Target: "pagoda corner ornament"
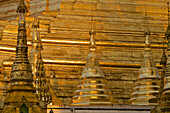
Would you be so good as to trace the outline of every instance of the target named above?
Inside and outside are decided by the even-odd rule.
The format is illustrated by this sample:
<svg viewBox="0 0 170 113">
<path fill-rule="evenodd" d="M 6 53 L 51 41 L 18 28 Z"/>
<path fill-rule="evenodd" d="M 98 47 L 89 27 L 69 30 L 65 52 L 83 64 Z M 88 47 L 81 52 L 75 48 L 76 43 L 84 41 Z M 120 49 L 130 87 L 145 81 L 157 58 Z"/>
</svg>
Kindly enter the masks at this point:
<svg viewBox="0 0 170 113">
<path fill-rule="evenodd" d="M 76 89 L 75 94 L 72 99 L 72 104 L 70 104 L 76 106 L 89 105 L 112 105 L 111 98 L 112 98 L 110 90 L 105 77 L 103 74 L 102 70 L 99 64 L 96 54 L 96 48 L 95 39 L 94 37 L 95 33 L 92 26 L 90 33 L 89 31 L 89 33 L 91 37 L 90 39 L 89 54 L 88 53 L 86 64 L 83 70 L 81 80 L 80 79 L 79 84 L 77 87 L 77 91 Z"/>
<path fill-rule="evenodd" d="M 28 59 L 28 54 L 27 39 L 26 30 L 25 13 L 27 9 L 25 5 L 24 0 L 20 0 L 20 3 L 18 7 L 17 6 L 17 11 L 19 14 L 18 33 L 17 38 L 16 55 L 15 59 L 12 65 L 12 70 L 10 76 L 10 85 L 8 89 L 7 90 L 7 95 L 4 102 L 4 107 L 2 111 L 2 113 L 43 113 L 39 105 L 39 101 L 35 93 L 36 90 L 35 89 L 33 86 L 33 77 L 32 72 L 31 65 Z"/>
<path fill-rule="evenodd" d="M 145 45 L 145 49 L 144 58 L 141 67 L 139 71 L 139 75 L 138 78 L 135 83 L 132 94 L 131 95 L 131 99 L 130 97 L 129 103 L 133 105 L 157 105 L 157 97 L 159 93 L 160 83 L 160 78 L 158 74 L 158 69 L 156 67 L 154 60 L 152 56 L 150 44 L 150 32 L 147 27 L 146 33 L 145 31 L 146 38 Z"/>
</svg>

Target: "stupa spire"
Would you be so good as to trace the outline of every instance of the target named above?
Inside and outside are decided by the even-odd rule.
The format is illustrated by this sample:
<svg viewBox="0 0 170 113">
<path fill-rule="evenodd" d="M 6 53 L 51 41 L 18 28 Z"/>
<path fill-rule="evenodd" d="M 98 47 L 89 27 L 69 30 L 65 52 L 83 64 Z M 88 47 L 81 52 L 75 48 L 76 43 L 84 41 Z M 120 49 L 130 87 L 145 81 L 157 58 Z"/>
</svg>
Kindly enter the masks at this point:
<svg viewBox="0 0 170 113">
<path fill-rule="evenodd" d="M 41 104 L 41 107 L 46 108 L 47 106 L 51 101 L 52 97 L 50 91 L 49 93 L 49 88 L 45 77 L 45 73 L 43 61 L 42 57 L 41 52 L 43 49 L 43 48 L 40 35 L 39 34 L 41 33 L 38 33 L 38 28 L 40 28 L 39 23 L 39 22 L 36 17 L 37 15 L 36 4 L 36 0 L 35 3 L 35 15 L 33 23 L 33 26 L 32 26 L 34 30 L 33 31 L 32 44 L 32 48 L 30 54 L 30 61 L 32 65 L 33 72 L 34 78 L 34 85 L 36 90 L 36 94 Z"/>
<path fill-rule="evenodd" d="M 90 42 L 89 51 L 91 52 L 92 51 L 96 51 L 96 47 L 94 35 L 97 33 L 94 31 L 94 29 L 93 22 L 91 28 L 89 32 L 90 38 Z"/>
<path fill-rule="evenodd" d="M 96 54 L 96 50 L 95 37 L 94 39 L 95 32 L 92 25 L 90 32 L 89 31 L 90 36 L 89 51 L 87 58 L 86 64 L 83 70 L 82 74 L 81 79 L 78 86 L 77 85 L 77 89 L 75 92 L 75 96 L 73 96 L 73 100 L 71 105 L 110 105 L 112 104 L 111 99 L 111 93 L 109 89 L 109 86 L 107 85 L 107 81 L 99 64 Z"/>
<path fill-rule="evenodd" d="M 150 50 L 151 46 L 150 41 L 150 31 L 148 27 L 148 22 L 147 17 L 148 19 L 147 14 L 145 10 L 145 17 L 146 17 L 145 21 L 146 25 L 145 24 L 145 29 L 144 33 L 146 37 L 145 42 L 145 51 Z"/>
<path fill-rule="evenodd" d="M 31 50 L 29 59 L 32 66 L 33 74 L 35 79 L 36 65 L 37 58 L 38 50 L 37 52 L 38 42 L 39 36 L 37 30 L 39 27 L 39 23 L 35 18 L 33 24 L 33 29 L 32 44 L 32 49 Z"/>
<path fill-rule="evenodd" d="M 27 82 L 31 82 L 33 81 L 32 77 L 32 73 L 31 66 L 29 62 L 28 57 L 27 51 L 28 51 L 27 43 L 27 39 L 25 23 L 25 16 L 24 16 L 27 9 L 24 3 L 24 0 L 20 0 L 20 3 L 18 7 L 17 8 L 17 12 L 18 12 L 20 16 L 19 21 L 18 34 L 17 39 L 16 56 L 15 60 L 12 66 L 11 78 L 10 81 L 14 81 L 22 78 L 25 80 L 28 79 L 29 81 Z M 25 72 L 24 70 L 26 69 L 28 73 L 29 72 L 25 78 L 24 76 Z M 25 64 L 24 68 L 21 68 L 21 65 L 24 65 Z M 15 71 L 19 72 L 18 73 L 17 75 Z M 20 73 L 23 76 L 19 76 Z M 28 63 L 29 64 L 26 64 L 24 63 Z"/>
<path fill-rule="evenodd" d="M 42 48 L 43 50 L 42 46 L 41 39 L 39 36 L 38 41 L 37 49 L 38 53 L 37 55 L 36 70 L 36 74 L 35 72 L 36 78 L 35 83 L 36 93 L 38 97 L 38 98 L 42 103 L 44 106 L 47 106 L 47 104 L 51 103 L 52 99 L 52 98 L 51 94 L 49 90 L 48 83 L 45 77 L 45 73 L 43 61 L 41 53 Z"/>
<path fill-rule="evenodd" d="M 157 96 L 159 93 L 159 80 L 158 69 L 156 67 L 154 60 L 152 56 L 150 42 L 150 32 L 148 28 L 147 21 L 146 22 L 146 27 L 145 34 L 146 38 L 145 43 L 145 49 L 144 58 L 141 67 L 139 71 L 139 75 L 138 78 L 135 83 L 132 94 L 131 95 L 130 103 L 132 104 L 141 105 L 157 105 Z"/>
<path fill-rule="evenodd" d="M 164 86 L 162 95 L 161 100 L 162 98 L 161 102 L 162 106 L 161 105 L 162 109 L 161 108 L 162 112 L 168 112 L 166 113 L 170 112 L 170 105 L 169 107 L 170 103 L 170 37 L 169 39 L 170 35 L 170 16 L 169 12 L 170 14 L 169 7 L 169 2 L 167 3 L 168 7 L 168 25 L 167 30 L 165 34 L 166 37 L 168 41 L 167 50 L 168 57 L 167 59 L 166 68 L 166 72 L 164 78 Z"/>
<path fill-rule="evenodd" d="M 33 77 L 32 72 L 31 65 L 28 59 L 28 57 L 27 50 L 28 52 L 27 41 L 26 29 L 25 24 L 26 26 L 25 18 L 25 14 L 27 9 L 24 3 L 24 0 L 20 0 L 20 3 L 18 7 L 17 6 L 17 11 L 19 14 L 20 15 L 19 20 L 18 34 L 17 38 L 16 57 L 13 64 L 12 65 L 12 70 L 10 76 L 10 87 L 8 88 L 8 92 L 7 96 L 5 100 L 5 106 L 3 110 L 3 113 L 14 113 L 19 111 L 21 112 L 25 112 L 26 111 L 22 111 L 24 106 L 25 108 L 26 106 L 27 110 L 26 112 L 31 112 L 30 109 L 37 112 L 38 113 L 42 113 L 41 110 L 38 105 L 39 105 L 38 100 L 35 94 L 35 88 L 34 88 L 32 83 L 33 81 Z"/>
<path fill-rule="evenodd" d="M 39 25 L 39 20 L 38 22 L 36 15 L 37 17 L 37 12 L 36 7 L 37 5 L 35 0 L 35 15 L 32 27 L 33 29 L 32 44 L 32 49 L 31 50 L 29 59 L 32 66 L 33 76 L 33 78 L 35 78 L 36 66 L 37 58 L 38 50 L 38 46 L 39 36 L 40 38 L 38 31 L 38 30 L 40 26 Z"/>
</svg>

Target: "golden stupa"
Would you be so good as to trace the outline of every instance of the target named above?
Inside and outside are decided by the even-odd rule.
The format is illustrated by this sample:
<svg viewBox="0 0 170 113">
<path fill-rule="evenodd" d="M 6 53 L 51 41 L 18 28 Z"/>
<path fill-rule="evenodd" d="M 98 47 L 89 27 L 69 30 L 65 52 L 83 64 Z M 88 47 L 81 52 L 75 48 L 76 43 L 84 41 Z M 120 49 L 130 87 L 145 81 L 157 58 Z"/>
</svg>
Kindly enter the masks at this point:
<svg viewBox="0 0 170 113">
<path fill-rule="evenodd" d="M 70 105 L 78 105 L 76 106 L 83 105 L 110 105 L 112 104 L 111 99 L 111 93 L 109 89 L 109 87 L 107 81 L 99 64 L 96 54 L 96 48 L 95 39 L 94 37 L 95 33 L 92 26 L 90 33 L 89 31 L 89 33 L 91 37 L 90 40 L 89 53 L 87 57 L 87 59 L 85 67 L 82 73 L 82 76 L 78 86 L 77 85 L 77 89 L 75 92 L 75 96 L 73 96 L 72 104 Z"/>
<path fill-rule="evenodd" d="M 10 86 L 8 89 L 8 93 L 5 99 L 4 103 L 4 107 L 2 111 L 2 113 L 36 113 L 43 113 L 39 105 L 39 101 L 35 93 L 35 88 L 34 88 L 32 83 L 33 81 L 33 77 L 32 72 L 31 65 L 28 59 L 28 49 L 27 42 L 26 27 L 25 16 L 24 16 L 27 9 L 24 3 L 24 0 L 20 0 L 20 3 L 18 7 L 17 8 L 17 12 L 18 12 L 20 16 L 19 21 L 18 33 L 17 37 L 16 56 L 16 57 L 12 65 L 12 70 L 10 76 Z"/>
<path fill-rule="evenodd" d="M 61 105 L 61 104 L 60 100 L 56 97 L 52 88 L 50 88 L 50 84 L 46 78 L 45 75 L 46 72 L 45 71 L 44 63 L 42 58 L 41 51 L 43 50 L 43 46 L 41 40 L 40 33 L 38 32 L 38 28 L 40 28 L 39 21 L 38 22 L 35 16 L 34 20 L 32 28 L 33 26 L 32 48 L 30 54 L 29 60 L 32 66 L 33 73 L 33 77 L 34 81 L 33 84 L 36 90 L 36 94 L 40 102 L 41 108 L 45 108 L 44 111 L 46 111 L 46 108 L 48 104 L 52 103 L 52 104 Z M 52 101 L 52 93 L 53 95 L 53 103 Z"/>
<path fill-rule="evenodd" d="M 139 71 L 139 75 L 137 80 L 136 80 L 130 100 L 129 99 L 130 104 L 139 105 L 157 105 L 157 97 L 159 93 L 160 83 L 160 78 L 158 74 L 158 69 L 156 67 L 154 60 L 152 56 L 151 50 L 150 39 L 150 33 L 147 27 L 147 31 L 145 32 L 146 38 L 145 45 L 145 49 L 144 58 L 141 67 Z"/>
</svg>

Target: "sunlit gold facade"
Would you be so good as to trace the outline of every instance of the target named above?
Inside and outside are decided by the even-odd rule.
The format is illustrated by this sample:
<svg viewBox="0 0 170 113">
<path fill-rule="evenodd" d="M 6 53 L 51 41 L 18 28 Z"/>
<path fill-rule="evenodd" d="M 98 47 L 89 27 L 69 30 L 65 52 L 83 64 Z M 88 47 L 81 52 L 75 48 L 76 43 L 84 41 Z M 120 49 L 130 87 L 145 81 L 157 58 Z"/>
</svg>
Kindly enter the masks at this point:
<svg viewBox="0 0 170 113">
<path fill-rule="evenodd" d="M 160 83 L 160 78 L 158 73 L 158 69 L 156 67 L 154 60 L 152 56 L 150 42 L 150 33 L 148 29 L 147 30 L 145 33 L 146 37 L 145 46 L 145 52 L 143 61 L 141 67 L 139 71 L 139 75 L 138 78 L 135 83 L 132 94 L 131 95 L 130 103 L 133 105 L 157 105 L 157 98 L 159 93 Z"/>
<path fill-rule="evenodd" d="M 61 101 L 62 100 L 60 104 L 64 104 L 69 105 L 72 99 L 73 94 L 78 83 L 81 73 L 86 62 L 86 57 L 88 53 L 88 45 L 89 43 L 88 34 L 90 27 L 91 8 L 93 10 L 94 14 L 96 37 L 97 52 L 99 63 L 108 82 L 113 96 L 118 102 L 118 104 L 127 104 L 133 88 L 134 82 L 138 78 L 138 73 L 143 57 L 143 50 L 145 38 L 143 35 L 143 31 L 145 27 L 144 21 L 145 15 L 145 8 L 147 9 L 148 15 L 148 25 L 151 32 L 151 46 L 154 60 L 161 76 L 162 66 L 160 64 L 160 60 L 162 53 L 162 49 L 166 48 L 166 44 L 163 48 L 162 38 L 167 27 L 167 10 L 166 2 L 162 2 L 161 0 L 132 0 L 134 1 L 125 0 L 62 0 L 61 6 L 56 5 L 56 9 L 55 11 L 51 11 L 51 1 L 59 1 L 57 0 L 36 0 L 38 17 L 37 18 L 40 22 L 40 33 L 44 50 L 42 52 L 42 56 L 46 73 L 45 77 L 50 81 L 53 97 L 57 97 L 51 101 L 56 102 L 58 97 Z M 0 2 L 0 7 L 1 11 L 0 20 L 0 66 L 4 68 L 4 74 L 3 72 L 0 80 L 3 80 L 3 76 L 9 77 L 10 76 L 12 61 L 15 55 L 17 39 L 18 16 L 16 13 L 16 5 L 19 1 L 5 0 L 1 0 L 4 2 Z M 27 34 L 28 52 L 30 53 L 32 45 L 32 38 L 33 32 L 32 25 L 34 21 L 35 9 L 35 0 L 26 0 L 30 14 L 26 18 L 27 26 L 26 24 Z M 1 97 L 3 89 L 9 81 L 0 81 L 1 86 L 0 93 L 0 97 Z M 51 79 L 51 70 L 55 70 L 55 77 Z M 46 6 L 48 10 L 44 11 Z M 60 11 L 57 10 L 59 7 Z"/>
<path fill-rule="evenodd" d="M 75 95 L 73 96 L 73 100 L 71 105 L 78 105 L 76 106 L 83 105 L 110 105 L 112 104 L 111 99 L 112 98 L 111 94 L 107 81 L 99 64 L 96 54 L 96 50 L 95 37 L 94 39 L 95 32 L 92 27 L 90 32 L 89 33 L 91 37 L 90 38 L 89 55 L 88 53 L 86 64 L 83 70 L 81 79 L 80 79 L 78 87 L 77 85 L 77 90 L 75 91 Z"/>
<path fill-rule="evenodd" d="M 17 12 L 18 12 L 20 16 L 19 21 L 18 33 L 17 40 L 16 53 L 16 57 L 12 65 L 12 70 L 10 76 L 10 86 L 8 89 L 8 93 L 5 99 L 4 103 L 4 107 L 2 111 L 2 113 L 23 113 L 21 112 L 30 113 L 34 113 L 34 112 L 38 113 L 42 113 L 40 106 L 39 108 L 39 103 L 38 99 L 35 94 L 35 88 L 34 88 L 32 83 L 33 81 L 33 77 L 32 72 L 31 65 L 28 59 L 28 55 L 27 53 L 28 49 L 27 44 L 26 26 L 25 17 L 25 13 L 27 9 L 24 3 L 24 0 L 20 0 L 20 3 L 18 7 L 17 8 Z"/>
</svg>

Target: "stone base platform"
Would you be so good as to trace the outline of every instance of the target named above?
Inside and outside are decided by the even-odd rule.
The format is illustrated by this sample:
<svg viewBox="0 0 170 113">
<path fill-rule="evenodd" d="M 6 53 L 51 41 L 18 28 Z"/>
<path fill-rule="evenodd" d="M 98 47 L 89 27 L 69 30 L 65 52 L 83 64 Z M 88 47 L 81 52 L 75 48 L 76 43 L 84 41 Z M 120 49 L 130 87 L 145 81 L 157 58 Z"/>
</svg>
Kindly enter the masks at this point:
<svg viewBox="0 0 170 113">
<path fill-rule="evenodd" d="M 110 106 L 48 106 L 48 108 L 47 113 L 49 113 L 51 109 L 52 109 L 54 113 L 150 113 L 151 109 L 155 107 L 153 106 L 147 106 L 139 105 L 141 106 L 137 105 L 114 105 Z"/>
</svg>

